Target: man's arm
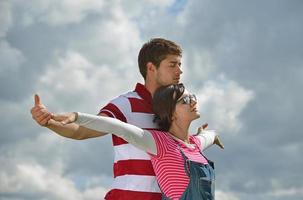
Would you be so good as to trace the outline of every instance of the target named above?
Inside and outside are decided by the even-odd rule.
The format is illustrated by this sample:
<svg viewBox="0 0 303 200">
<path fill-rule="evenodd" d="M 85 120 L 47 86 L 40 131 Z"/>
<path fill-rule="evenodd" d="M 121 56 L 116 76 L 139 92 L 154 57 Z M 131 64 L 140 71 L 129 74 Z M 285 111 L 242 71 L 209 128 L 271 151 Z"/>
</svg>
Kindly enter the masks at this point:
<svg viewBox="0 0 303 200">
<path fill-rule="evenodd" d="M 103 136 L 107 134 L 107 133 L 100 132 L 83 127 L 81 127 L 78 125 L 74 123 L 69 124 L 64 126 L 60 123 L 52 119 L 53 114 L 49 112 L 46 108 L 42 103 L 39 96 L 35 94 L 35 102 L 34 106 L 31 110 L 32 117 L 39 125 L 47 128 L 51 130 L 61 136 L 73 139 L 80 140 L 97 137 Z M 105 114 L 101 114 L 101 116 L 106 116 Z"/>
<path fill-rule="evenodd" d="M 82 140 L 90 138 L 98 137 L 106 135 L 107 133 L 100 132 L 90 129 L 80 126 L 77 124 L 73 123 L 63 126 L 62 123 L 56 121 L 52 119 L 51 118 L 46 126 L 48 128 L 54 132 L 64 137 L 65 137 L 78 140 Z M 108 117 L 105 115 L 101 115 L 106 117 Z"/>
</svg>

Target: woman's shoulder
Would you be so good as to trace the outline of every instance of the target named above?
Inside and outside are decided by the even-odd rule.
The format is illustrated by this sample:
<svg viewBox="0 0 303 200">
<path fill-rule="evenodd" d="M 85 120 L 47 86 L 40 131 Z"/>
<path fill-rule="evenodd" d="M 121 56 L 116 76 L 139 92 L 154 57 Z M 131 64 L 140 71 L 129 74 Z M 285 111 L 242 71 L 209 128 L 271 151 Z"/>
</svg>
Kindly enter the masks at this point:
<svg viewBox="0 0 303 200">
<path fill-rule="evenodd" d="M 168 138 L 168 132 L 159 130 L 157 129 L 148 129 L 148 130 L 152 135 L 162 138 Z"/>
<path fill-rule="evenodd" d="M 197 136 L 198 135 L 190 135 L 190 137 L 189 138 L 192 144 L 195 144 L 199 146 L 201 145 L 201 142 Z"/>
<path fill-rule="evenodd" d="M 159 130 L 151 129 L 149 130 L 148 130 L 153 136 L 156 141 L 163 143 L 174 143 L 172 138 L 168 132 Z"/>
</svg>

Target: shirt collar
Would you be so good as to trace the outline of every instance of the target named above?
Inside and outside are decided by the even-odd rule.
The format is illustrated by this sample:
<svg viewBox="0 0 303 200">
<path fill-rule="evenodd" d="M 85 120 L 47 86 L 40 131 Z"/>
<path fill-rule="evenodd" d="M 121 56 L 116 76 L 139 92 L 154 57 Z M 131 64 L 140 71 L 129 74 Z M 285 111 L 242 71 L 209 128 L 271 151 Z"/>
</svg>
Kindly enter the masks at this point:
<svg viewBox="0 0 303 200">
<path fill-rule="evenodd" d="M 143 84 L 139 83 L 136 84 L 135 92 L 137 92 L 139 96 L 147 102 L 147 103 L 151 105 L 152 103 L 152 96 L 151 94 Z"/>
<path fill-rule="evenodd" d="M 187 143 L 178 138 L 169 132 L 167 132 L 169 136 L 171 136 L 175 141 L 176 142 L 180 145 L 191 149 L 195 149 L 196 147 L 196 143 L 194 142 L 192 137 L 189 137 L 189 143 Z"/>
</svg>

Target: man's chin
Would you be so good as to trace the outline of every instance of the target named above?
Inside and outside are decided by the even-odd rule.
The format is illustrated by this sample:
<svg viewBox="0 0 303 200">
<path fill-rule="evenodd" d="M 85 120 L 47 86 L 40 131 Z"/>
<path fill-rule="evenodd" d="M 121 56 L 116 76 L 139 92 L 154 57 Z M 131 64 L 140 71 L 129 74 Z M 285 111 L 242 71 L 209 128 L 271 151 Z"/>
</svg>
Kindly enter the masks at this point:
<svg viewBox="0 0 303 200">
<path fill-rule="evenodd" d="M 180 83 L 180 79 L 175 79 L 175 84 L 176 84 Z"/>
<path fill-rule="evenodd" d="M 167 82 L 163 84 L 162 85 L 162 86 L 166 86 L 179 84 L 179 80 L 175 80 L 175 79 L 171 82 Z"/>
</svg>

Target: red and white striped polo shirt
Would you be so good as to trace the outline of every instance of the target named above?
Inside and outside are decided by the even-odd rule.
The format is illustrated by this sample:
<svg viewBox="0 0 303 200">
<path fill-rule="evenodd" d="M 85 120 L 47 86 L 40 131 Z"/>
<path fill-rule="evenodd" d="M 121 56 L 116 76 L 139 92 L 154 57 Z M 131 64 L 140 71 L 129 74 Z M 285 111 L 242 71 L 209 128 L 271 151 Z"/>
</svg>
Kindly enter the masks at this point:
<svg viewBox="0 0 303 200">
<path fill-rule="evenodd" d="M 114 181 L 111 189 L 104 198 L 107 200 L 134 200 L 132 199 L 141 200 L 161 200 L 161 195 L 160 190 L 158 186 L 153 168 L 151 163 L 150 156 L 145 152 L 135 147 L 119 137 L 112 135 L 115 156 L 114 163 Z M 144 85 L 137 83 L 135 91 L 129 92 L 116 98 L 99 111 L 102 113 L 110 117 L 116 118 L 122 121 L 139 127 L 145 129 L 153 129 L 157 128 L 157 125 L 153 123 L 154 114 L 152 112 L 152 97 L 149 91 L 145 87 Z"/>
</svg>

